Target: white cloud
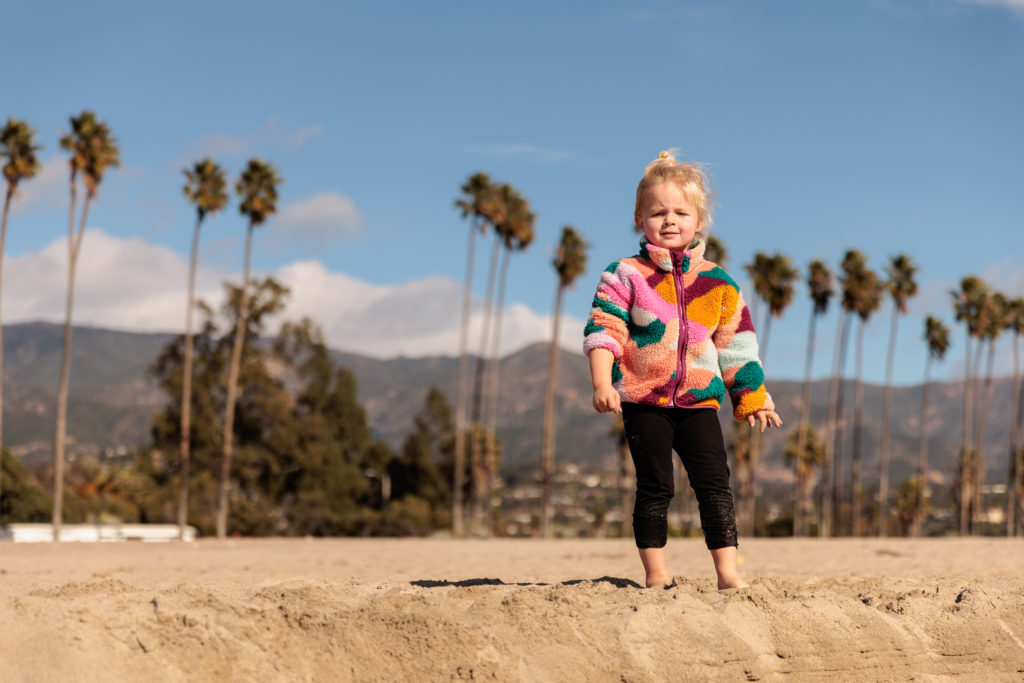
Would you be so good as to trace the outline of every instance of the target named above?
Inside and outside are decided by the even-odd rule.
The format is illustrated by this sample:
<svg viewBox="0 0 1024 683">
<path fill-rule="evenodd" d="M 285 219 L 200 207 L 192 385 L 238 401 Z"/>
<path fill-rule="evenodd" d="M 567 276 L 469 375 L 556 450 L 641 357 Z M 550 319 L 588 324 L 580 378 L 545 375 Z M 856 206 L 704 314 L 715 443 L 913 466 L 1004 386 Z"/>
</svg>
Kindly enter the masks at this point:
<svg viewBox="0 0 1024 683">
<path fill-rule="evenodd" d="M 284 206 L 273 223 L 275 233 L 287 238 L 288 241 L 310 239 L 319 242 L 355 235 L 361 231 L 363 220 L 354 203 L 348 198 L 333 192 L 325 192 Z"/>
<path fill-rule="evenodd" d="M 18 187 L 18 193 L 12 202 L 11 209 L 12 215 L 31 210 L 39 206 L 61 204 L 67 208 L 69 192 L 69 170 L 67 158 L 55 156 L 43 163 L 39 172 L 32 178 L 21 181 Z"/>
<path fill-rule="evenodd" d="M 163 331 L 184 329 L 188 267 L 187 261 L 168 248 L 152 245 L 138 239 L 122 240 L 91 228 L 84 236 L 77 270 L 72 323 L 135 331 Z M 4 322 L 39 320 L 63 322 L 67 273 L 67 241 L 62 238 L 42 250 L 16 258 L 7 258 L 4 274 Z M 219 297 L 221 276 L 201 266 L 197 273 L 197 295 L 203 297 Z"/>
<path fill-rule="evenodd" d="M 461 302 L 460 284 L 448 278 L 436 277 L 414 280 L 394 286 L 377 286 L 328 269 L 317 261 L 297 261 L 271 273 L 293 290 L 284 318 L 295 320 L 307 315 L 321 325 L 330 347 L 376 357 L 442 355 L 454 355 L 457 351 Z M 138 239 L 122 240 L 93 228 L 85 234 L 76 282 L 73 324 L 143 332 L 183 330 L 188 265 L 186 258 L 165 247 L 153 245 Z M 62 323 L 65 300 L 67 252 L 65 239 L 58 240 L 41 251 L 6 260 L 4 283 L 4 321 L 8 323 L 38 320 Z M 528 344 L 550 339 L 552 316 L 538 313 L 519 303 L 506 306 L 502 332 L 502 354 L 517 350 Z M 200 266 L 197 278 L 197 295 L 217 307 L 222 302 L 222 281 L 237 281 L 239 274 Z M 562 320 L 559 340 L 567 349 L 578 350 L 583 321 L 566 315 Z M 476 338 L 482 322 L 481 306 L 476 304 L 471 321 L 471 338 Z"/>
<path fill-rule="evenodd" d="M 466 145 L 461 149 L 466 153 L 495 158 L 520 158 L 539 163 L 554 163 L 564 161 L 573 157 L 573 153 L 565 150 L 552 149 L 526 144 L 494 144 L 490 145 Z"/>
</svg>

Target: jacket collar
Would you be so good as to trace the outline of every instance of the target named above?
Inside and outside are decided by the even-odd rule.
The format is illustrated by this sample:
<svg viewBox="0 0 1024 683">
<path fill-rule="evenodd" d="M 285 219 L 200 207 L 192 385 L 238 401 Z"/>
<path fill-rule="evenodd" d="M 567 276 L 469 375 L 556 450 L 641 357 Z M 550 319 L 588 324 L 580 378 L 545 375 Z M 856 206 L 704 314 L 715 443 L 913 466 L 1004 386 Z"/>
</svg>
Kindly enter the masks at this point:
<svg viewBox="0 0 1024 683">
<path fill-rule="evenodd" d="M 700 237 L 696 238 L 690 247 L 683 251 L 671 251 L 665 248 L 657 246 L 648 242 L 646 237 L 642 237 L 640 243 L 640 255 L 650 259 L 661 271 L 672 272 L 675 263 L 680 263 L 682 272 L 686 273 L 700 265 L 704 260 L 706 241 Z"/>
</svg>

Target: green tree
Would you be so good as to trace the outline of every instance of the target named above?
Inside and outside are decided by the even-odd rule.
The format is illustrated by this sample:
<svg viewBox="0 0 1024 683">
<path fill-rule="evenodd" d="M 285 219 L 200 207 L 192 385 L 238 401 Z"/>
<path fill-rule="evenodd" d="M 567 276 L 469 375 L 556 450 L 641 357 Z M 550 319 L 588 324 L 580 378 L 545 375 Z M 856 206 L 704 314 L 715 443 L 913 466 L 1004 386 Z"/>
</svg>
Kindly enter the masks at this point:
<svg viewBox="0 0 1024 683">
<path fill-rule="evenodd" d="M 930 509 L 928 503 L 922 493 L 923 483 L 918 479 L 911 478 L 903 483 L 897 496 L 896 505 L 901 530 L 901 534 L 905 536 L 912 532 L 913 528 L 917 521 L 926 517 Z"/>
<path fill-rule="evenodd" d="M 0 473 L 7 484 L 0 499 L 0 517 L 8 523 L 43 523 L 52 517 L 52 499 L 43 488 L 35 483 L 19 460 L 5 449 L 0 450 Z"/>
<path fill-rule="evenodd" d="M 3 173 L 6 184 L 6 190 L 0 226 L 0 285 L 2 285 L 2 271 L 5 249 L 5 243 L 10 206 L 21 182 L 30 179 L 38 172 L 40 166 L 35 153 L 41 148 L 33 142 L 36 131 L 25 122 L 10 117 L 0 132 L 0 160 L 3 160 Z M 4 442 L 3 435 L 3 333 L 2 318 L 0 318 L 0 444 Z M 3 493 L 3 473 L 0 469 L 0 497 Z M 0 522 L 4 518 L 0 509 Z"/>
<path fill-rule="evenodd" d="M 463 512 L 464 504 L 466 440 L 466 404 L 468 397 L 468 331 L 471 308 L 471 296 L 476 232 L 485 234 L 488 224 L 486 217 L 492 210 L 494 187 L 486 173 L 478 172 L 470 177 L 461 187 L 462 197 L 455 201 L 455 207 L 461 210 L 463 218 L 469 218 L 470 226 L 467 253 L 467 264 L 463 287 L 463 296 L 460 333 L 455 412 L 455 461 L 453 469 L 453 487 L 452 532 L 458 538 L 465 534 Z"/>
<path fill-rule="evenodd" d="M 907 301 L 918 293 L 915 275 L 918 269 L 909 256 L 903 253 L 891 258 L 887 268 L 888 280 L 885 284 L 886 288 L 892 299 L 893 305 L 886 365 L 886 374 L 883 404 L 883 419 L 880 450 L 879 503 L 879 535 L 884 538 L 887 534 L 887 521 L 889 514 L 889 452 L 893 365 L 897 335 L 898 316 L 907 312 Z"/>
<path fill-rule="evenodd" d="M 559 347 L 558 340 L 562 301 L 565 289 L 572 286 L 577 278 L 586 270 L 586 251 L 588 244 L 577 230 L 570 226 L 563 226 L 561 237 L 553 263 L 558 279 L 553 317 L 553 329 L 550 350 L 549 370 L 546 396 L 542 442 L 541 472 L 542 487 L 541 538 L 551 538 L 553 513 L 552 500 L 555 442 L 556 438 L 556 397 Z"/>
<path fill-rule="evenodd" d="M 181 461 L 178 515 L 179 535 L 183 540 L 188 522 L 188 505 L 190 453 L 193 347 L 193 310 L 196 306 L 194 293 L 200 231 L 204 218 L 223 209 L 228 199 L 224 170 L 208 157 L 192 165 L 192 169 L 185 169 L 186 183 L 182 189 L 187 200 L 196 206 L 197 216 L 191 245 L 189 277 L 187 287 L 186 324 L 182 396 L 180 454 Z"/>
<path fill-rule="evenodd" d="M 827 312 L 829 302 L 835 294 L 832 272 L 824 262 L 816 259 L 809 264 L 807 280 L 808 292 L 813 304 L 810 320 L 805 367 L 805 376 L 801 404 L 801 416 L 797 431 L 796 453 L 804 453 L 807 448 L 805 441 L 809 433 L 810 420 L 811 381 L 816 334 L 816 324 L 817 318 Z M 819 528 L 819 535 L 828 535 L 831 519 L 828 490 L 830 481 L 829 463 L 825 462 L 822 454 L 822 512 Z M 798 507 L 802 493 L 798 487 L 800 459 L 794 459 L 794 510 Z M 806 536 L 808 518 L 794 515 L 793 536 Z M 830 511 L 826 522 L 825 509 Z"/>
<path fill-rule="evenodd" d="M 454 437 L 451 409 L 443 393 L 437 387 L 430 387 L 422 409 L 414 418 L 414 429 L 406 438 L 399 456 L 392 461 L 389 467 L 393 484 L 391 503 L 386 512 L 393 531 L 423 535 L 433 530 L 449 527 L 450 521 L 451 489 L 444 475 L 445 465 L 451 463 Z M 423 512 L 421 517 L 413 514 L 417 509 Z M 397 515 L 394 509 L 394 505 L 399 505 Z"/>
<path fill-rule="evenodd" d="M 814 427 L 807 424 L 804 435 L 795 430 L 790 432 L 784 455 L 786 463 L 793 467 L 795 476 L 794 487 L 795 491 L 793 517 L 794 528 L 799 530 L 799 535 L 806 535 L 807 521 L 811 519 L 813 510 L 812 493 L 814 486 L 814 470 L 822 465 L 824 460 L 824 444 Z"/>
<path fill-rule="evenodd" d="M 941 321 L 929 315 L 925 321 L 924 339 L 928 347 L 922 391 L 919 448 L 916 479 L 917 485 L 916 491 L 919 497 L 916 506 L 917 515 L 912 523 L 912 532 L 915 537 L 922 537 L 925 505 L 924 497 L 926 493 L 927 482 L 928 404 L 932 361 L 943 359 L 949 347 L 949 330 Z"/>
<path fill-rule="evenodd" d="M 64 338 L 57 403 L 54 470 L 53 541 L 59 541 L 63 514 L 64 475 L 70 356 L 72 338 L 71 317 L 73 305 L 74 279 L 90 206 L 97 196 L 98 190 L 107 168 L 119 166 L 119 149 L 106 123 L 98 121 L 93 112 L 86 110 L 77 117 L 70 117 L 70 131 L 61 137 L 60 146 L 71 153 L 70 164 L 70 205 L 68 229 L 68 283 L 66 300 Z M 84 186 L 85 195 L 77 233 L 74 226 L 76 206 L 77 186 L 79 178 Z"/>
<path fill-rule="evenodd" d="M 245 334 L 245 322 L 247 315 L 252 238 L 254 230 L 276 212 L 277 188 L 281 181 L 275 168 L 262 160 L 252 159 L 236 184 L 236 192 L 241 198 L 239 209 L 241 214 L 248 218 L 244 261 L 243 278 L 238 304 L 235 337 L 229 370 L 222 443 L 223 447 L 217 525 L 218 538 L 226 538 L 227 530 L 231 462 L 233 451 L 235 404 L 241 358 Z"/>
</svg>

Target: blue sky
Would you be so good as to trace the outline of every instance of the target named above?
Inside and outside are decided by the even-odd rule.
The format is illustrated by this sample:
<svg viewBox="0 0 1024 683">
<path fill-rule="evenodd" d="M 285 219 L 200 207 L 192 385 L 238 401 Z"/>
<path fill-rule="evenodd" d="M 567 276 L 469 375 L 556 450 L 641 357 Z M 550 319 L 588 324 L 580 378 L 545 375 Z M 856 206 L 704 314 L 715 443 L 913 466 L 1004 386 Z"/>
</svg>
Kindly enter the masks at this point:
<svg viewBox="0 0 1024 683">
<path fill-rule="evenodd" d="M 39 132 L 45 171 L 25 185 L 9 224 L 4 290 L 4 320 L 61 320 L 67 205 L 66 159 L 56 144 L 69 116 L 89 107 L 109 123 L 122 148 L 122 168 L 110 171 L 90 216 L 75 311 L 75 323 L 139 330 L 181 330 L 184 316 L 184 277 L 194 213 L 181 195 L 182 167 L 208 154 L 236 175 L 248 158 L 259 156 L 275 163 L 283 177 L 279 214 L 256 235 L 254 269 L 286 280 L 295 291 L 292 315 L 309 314 L 322 322 L 332 346 L 376 355 L 454 353 L 467 228 L 452 206 L 460 184 L 477 169 L 519 187 L 538 215 L 536 244 L 512 260 L 504 350 L 549 337 L 556 282 L 549 262 L 562 225 L 577 226 L 591 243 L 589 270 L 564 300 L 563 342 L 576 349 L 600 269 L 636 248 L 631 225 L 635 185 L 645 164 L 667 146 L 709 166 L 717 192 L 714 232 L 730 249 L 728 269 L 744 284 L 743 266 L 758 251 L 786 253 L 802 270 L 813 257 L 836 265 L 848 247 L 864 250 L 875 269 L 903 250 L 919 264 L 921 292 L 901 322 L 895 381 L 918 382 L 923 368 L 922 319 L 932 313 L 953 324 L 947 293 L 963 275 L 978 274 L 1012 296 L 1024 296 L 1024 0 L 865 0 L 837 2 L 617 2 L 113 3 L 10 3 L 2 9 L 6 53 L 20 55 L 3 78 L 0 116 L 27 119 Z M 220 281 L 238 276 L 245 225 L 233 206 L 204 225 L 200 292 L 216 299 Z M 801 378 L 810 307 L 802 283 L 793 306 L 773 326 L 766 364 L 769 377 Z M 864 377 L 881 382 L 890 313 L 887 305 L 868 326 Z M 832 311 L 821 321 L 815 375 L 828 374 L 837 319 Z M 952 378 L 961 373 L 962 339 L 959 334 L 938 376 Z M 482 297 L 486 248 L 481 247 L 473 291 Z M 1009 341 L 1001 341 L 998 366 L 1010 370 Z"/>
</svg>

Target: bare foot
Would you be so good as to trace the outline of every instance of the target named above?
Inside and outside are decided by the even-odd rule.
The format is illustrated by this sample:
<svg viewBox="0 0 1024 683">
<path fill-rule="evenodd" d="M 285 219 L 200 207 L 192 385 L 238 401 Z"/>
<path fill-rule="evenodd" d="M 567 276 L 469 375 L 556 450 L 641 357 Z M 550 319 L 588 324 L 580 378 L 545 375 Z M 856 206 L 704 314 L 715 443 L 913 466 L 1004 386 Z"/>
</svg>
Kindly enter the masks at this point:
<svg viewBox="0 0 1024 683">
<path fill-rule="evenodd" d="M 750 584 L 745 581 L 737 575 L 732 575 L 728 576 L 718 576 L 718 589 L 723 590 L 749 587 Z"/>
<path fill-rule="evenodd" d="M 671 575 L 666 572 L 655 573 L 647 574 L 646 581 L 646 588 L 659 587 L 666 587 L 672 584 L 673 580 Z"/>
</svg>

